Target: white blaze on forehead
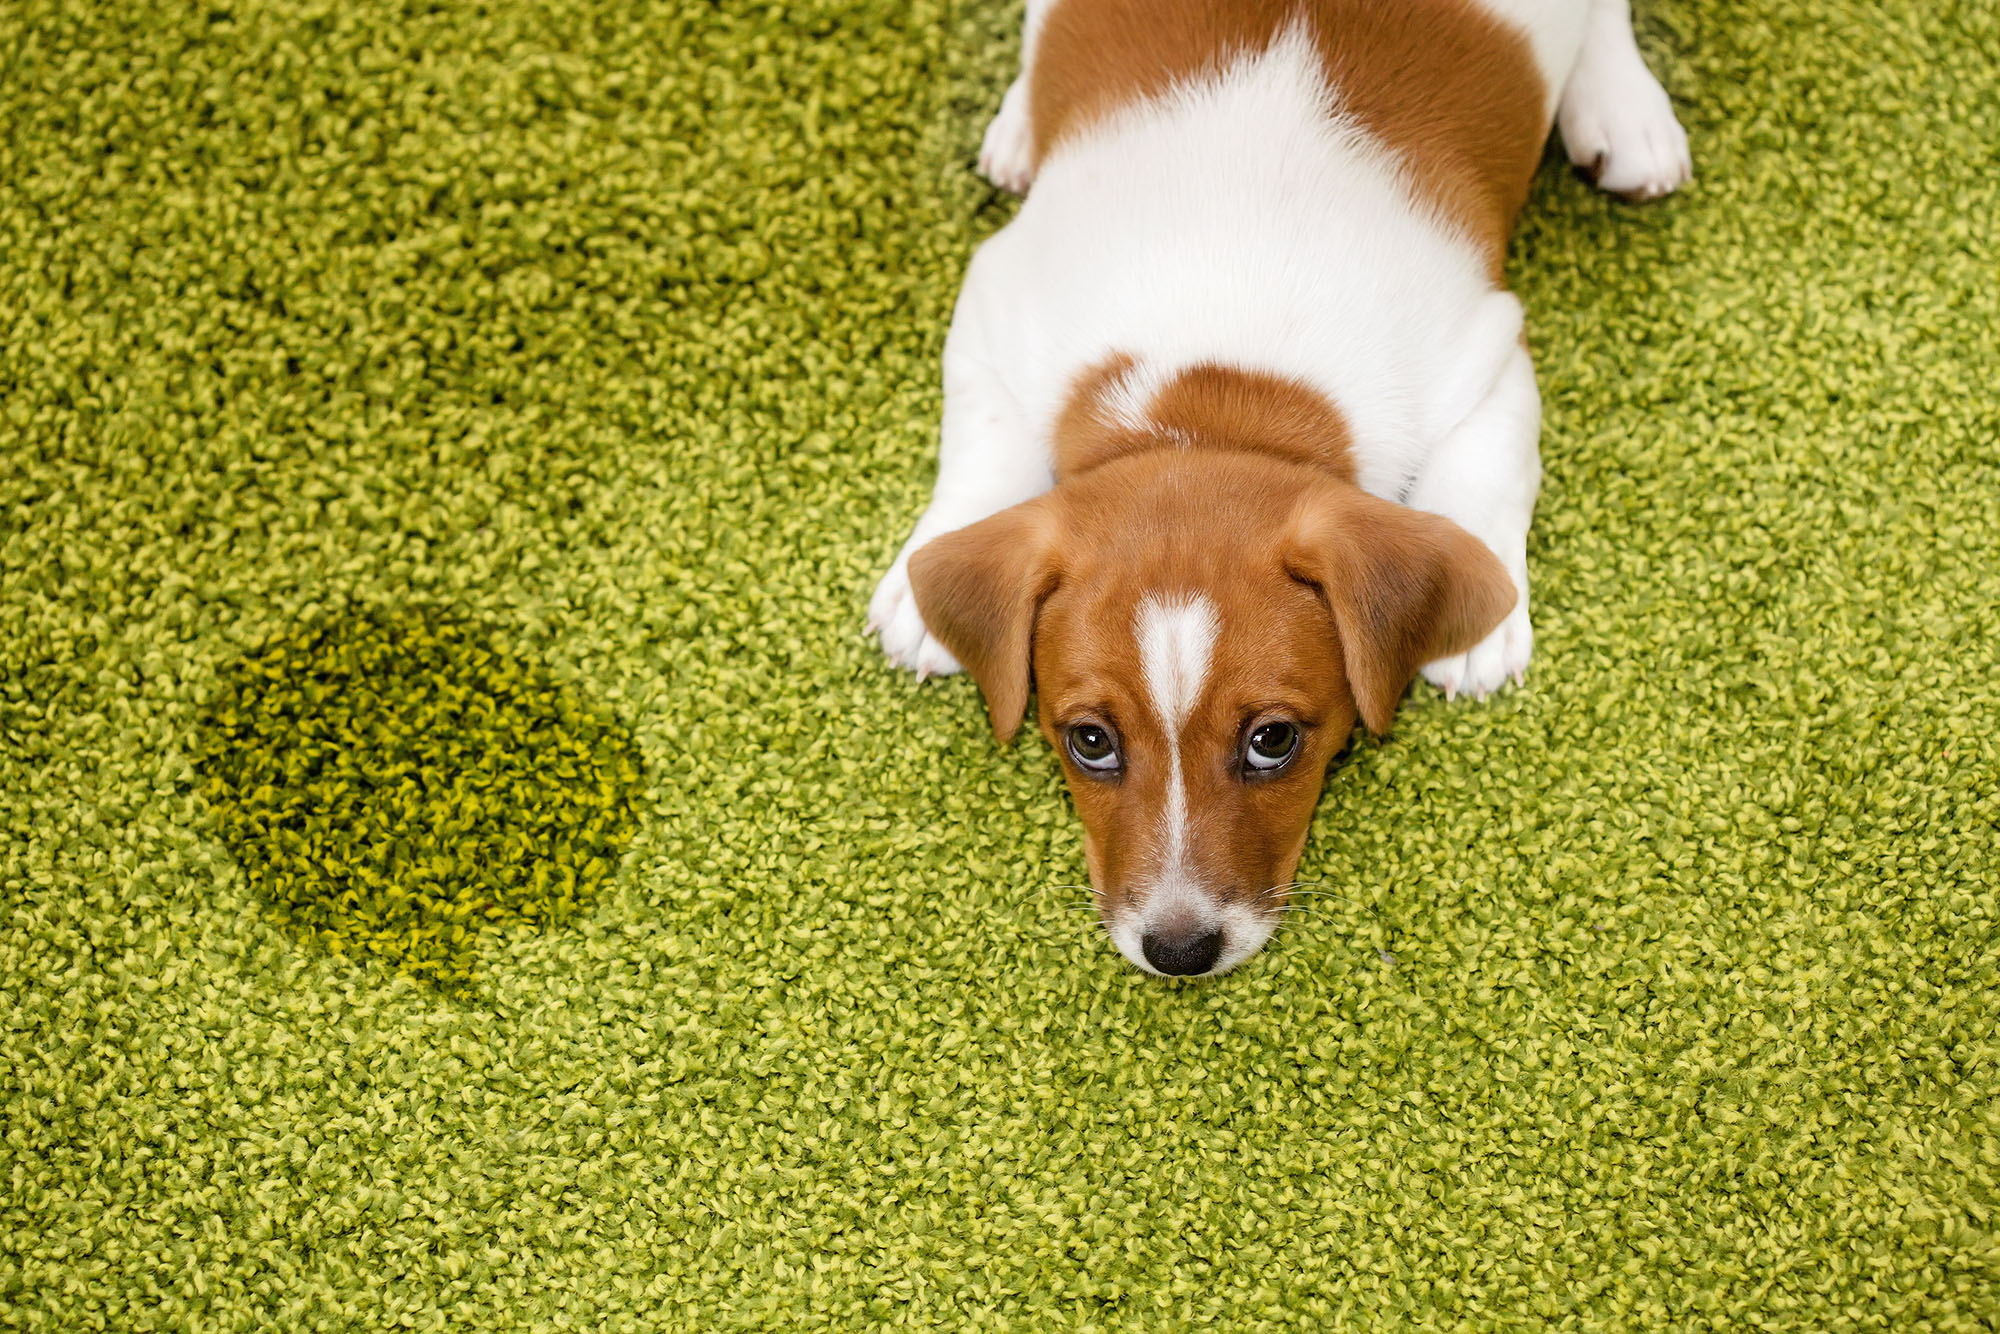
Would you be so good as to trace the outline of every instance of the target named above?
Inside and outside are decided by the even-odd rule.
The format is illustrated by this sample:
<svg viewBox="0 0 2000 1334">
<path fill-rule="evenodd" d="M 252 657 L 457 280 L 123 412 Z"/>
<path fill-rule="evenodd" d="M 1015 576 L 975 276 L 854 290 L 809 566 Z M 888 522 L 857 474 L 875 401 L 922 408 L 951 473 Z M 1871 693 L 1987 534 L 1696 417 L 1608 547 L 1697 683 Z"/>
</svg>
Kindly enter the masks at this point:
<svg viewBox="0 0 2000 1334">
<path fill-rule="evenodd" d="M 1145 898 L 1136 910 L 1106 924 L 1120 952 L 1144 971 L 1157 972 L 1144 956 L 1144 939 L 1149 930 L 1191 920 L 1222 930 L 1225 944 L 1213 972 L 1227 971 L 1260 948 L 1271 932 L 1272 922 L 1249 904 L 1219 904 L 1201 883 L 1188 862 L 1189 813 L 1181 759 L 1181 735 L 1205 687 L 1221 625 L 1216 604 L 1201 594 L 1150 594 L 1141 601 L 1133 622 L 1148 701 L 1161 723 L 1168 746 L 1168 785 L 1162 819 L 1161 860 L 1146 884 Z"/>
<path fill-rule="evenodd" d="M 1167 730 L 1170 746 L 1177 756 L 1179 733 L 1203 688 L 1220 625 L 1213 601 L 1199 594 L 1168 596 L 1148 594 L 1140 603 L 1135 626 L 1140 648 L 1144 682 L 1154 710 Z"/>
<path fill-rule="evenodd" d="M 1141 603 L 1134 624 L 1140 647 L 1143 678 L 1153 710 L 1161 722 L 1168 743 L 1169 775 L 1165 807 L 1162 814 L 1164 854 L 1142 916 L 1148 924 L 1177 911 L 1191 911 L 1206 919 L 1213 910 L 1187 867 L 1188 809 L 1180 752 L 1181 733 L 1204 687 L 1219 629 L 1219 617 L 1212 601 L 1196 593 L 1168 597 L 1150 593 Z"/>
</svg>

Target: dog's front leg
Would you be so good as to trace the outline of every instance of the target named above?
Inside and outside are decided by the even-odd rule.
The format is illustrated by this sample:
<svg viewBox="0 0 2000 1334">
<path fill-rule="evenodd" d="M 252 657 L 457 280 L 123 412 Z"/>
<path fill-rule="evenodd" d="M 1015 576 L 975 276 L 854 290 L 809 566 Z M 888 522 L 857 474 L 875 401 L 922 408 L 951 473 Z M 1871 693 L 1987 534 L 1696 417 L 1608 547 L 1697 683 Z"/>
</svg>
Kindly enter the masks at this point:
<svg viewBox="0 0 2000 1334">
<path fill-rule="evenodd" d="M 1539 449 L 1540 403 L 1532 363 L 1526 348 L 1516 344 L 1487 394 L 1432 452 L 1406 498 L 1411 507 L 1448 517 L 1482 540 L 1497 555 L 1515 583 L 1519 599 L 1502 624 L 1469 652 L 1429 663 L 1422 670 L 1423 676 L 1451 696 L 1463 691 L 1482 698 L 1511 678 L 1521 680 L 1532 650 L 1526 559 L 1526 539 L 1540 483 Z"/>
<path fill-rule="evenodd" d="M 907 573 L 910 556 L 929 541 L 1047 492 L 1055 484 L 1048 449 L 1035 437 L 1025 414 L 995 368 L 985 318 L 996 291 L 992 257 L 984 251 L 970 267 L 943 355 L 944 392 L 938 478 L 931 502 L 876 589 L 870 603 L 868 623 L 890 660 L 925 677 L 959 671 L 957 660 L 925 629 Z"/>
</svg>

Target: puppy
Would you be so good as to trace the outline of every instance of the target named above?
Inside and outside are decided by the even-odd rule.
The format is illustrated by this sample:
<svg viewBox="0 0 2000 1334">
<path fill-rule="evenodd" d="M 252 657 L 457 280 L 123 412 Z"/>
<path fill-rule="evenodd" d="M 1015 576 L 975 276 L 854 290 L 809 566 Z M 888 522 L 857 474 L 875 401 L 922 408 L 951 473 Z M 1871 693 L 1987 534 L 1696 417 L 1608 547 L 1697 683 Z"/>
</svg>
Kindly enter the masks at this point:
<svg viewBox="0 0 2000 1334">
<path fill-rule="evenodd" d="M 1221 973 L 1260 949 L 1280 916 L 1328 764 L 1359 723 L 1384 732 L 1413 676 L 1481 697 L 1525 673 L 1531 649 L 1525 540 L 1539 484 L 1539 400 L 1517 300 L 1502 287 L 1504 249 L 1554 119 L 1573 162 L 1605 189 L 1644 199 L 1667 193 L 1690 177 L 1685 134 L 1634 44 L 1626 0 L 1028 0 L 1023 66 L 985 137 L 980 166 L 995 183 L 1027 194 L 1015 220 L 978 250 L 969 267 L 944 352 L 940 472 L 932 502 L 872 598 L 871 621 L 890 659 L 925 676 L 966 669 L 981 687 L 1000 740 L 1013 738 L 1035 687 L 1041 731 L 1061 755 L 1083 828 L 1100 919 L 1126 959 L 1163 976 Z"/>
</svg>

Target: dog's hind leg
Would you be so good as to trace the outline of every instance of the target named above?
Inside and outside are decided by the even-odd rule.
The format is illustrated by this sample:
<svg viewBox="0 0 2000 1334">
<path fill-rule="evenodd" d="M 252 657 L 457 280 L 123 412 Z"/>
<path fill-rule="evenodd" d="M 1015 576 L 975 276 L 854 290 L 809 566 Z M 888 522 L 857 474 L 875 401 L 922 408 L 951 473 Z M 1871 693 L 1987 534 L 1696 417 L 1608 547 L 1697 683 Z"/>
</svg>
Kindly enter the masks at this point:
<svg viewBox="0 0 2000 1334">
<path fill-rule="evenodd" d="M 995 185 L 1018 194 L 1025 194 L 1032 182 L 1037 166 L 1030 108 L 1030 84 L 1035 46 L 1043 19 L 1055 0 L 1027 0 L 1022 45 L 1022 69 L 1004 94 L 1001 106 L 984 133 L 978 160 L 979 171 Z"/>
<path fill-rule="evenodd" d="M 1692 171 L 1687 136 L 1676 118 L 1669 97 L 1648 68 L 1634 38 L 1628 0 L 1591 0 L 1582 47 L 1558 105 L 1558 123 L 1567 155 L 1577 171 L 1605 191 L 1640 201 L 1664 196 L 1691 179 Z"/>
</svg>

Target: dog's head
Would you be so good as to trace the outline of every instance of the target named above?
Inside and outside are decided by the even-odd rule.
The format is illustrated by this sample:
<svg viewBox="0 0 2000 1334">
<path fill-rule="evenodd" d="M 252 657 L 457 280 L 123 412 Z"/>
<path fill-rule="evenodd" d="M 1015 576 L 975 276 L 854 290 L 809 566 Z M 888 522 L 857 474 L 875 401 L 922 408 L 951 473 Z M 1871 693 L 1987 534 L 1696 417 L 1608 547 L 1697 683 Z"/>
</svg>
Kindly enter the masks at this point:
<svg viewBox="0 0 2000 1334">
<path fill-rule="evenodd" d="M 1060 755 L 1084 827 L 1086 856 L 1102 922 L 1131 963 L 1161 975 L 1196 975 L 1226 971 L 1262 947 L 1279 919 L 1329 761 L 1345 747 L 1357 719 L 1382 733 L 1421 663 L 1470 648 L 1505 616 L 1517 595 L 1488 548 L 1447 520 L 1380 500 L 1320 471 L 1264 455 L 1206 451 L 1155 451 L 1107 462 L 1033 500 L 929 543 L 911 559 L 911 579 L 925 623 L 981 686 L 999 739 L 1013 738 L 1035 686 L 1041 730 Z"/>
</svg>

